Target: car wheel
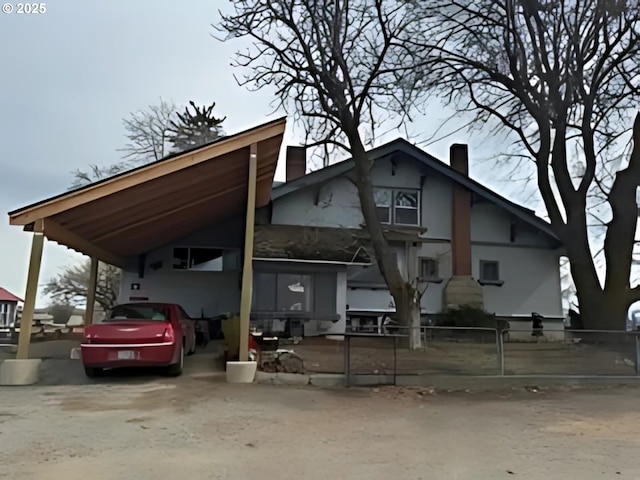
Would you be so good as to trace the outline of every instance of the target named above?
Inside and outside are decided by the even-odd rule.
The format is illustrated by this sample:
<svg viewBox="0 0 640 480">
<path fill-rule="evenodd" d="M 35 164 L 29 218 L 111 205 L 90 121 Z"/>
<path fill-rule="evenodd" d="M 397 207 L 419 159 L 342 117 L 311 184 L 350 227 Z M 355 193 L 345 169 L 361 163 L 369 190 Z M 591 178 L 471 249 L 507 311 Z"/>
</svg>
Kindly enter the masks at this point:
<svg viewBox="0 0 640 480">
<path fill-rule="evenodd" d="M 179 359 L 177 363 L 170 365 L 167 369 L 167 375 L 172 376 L 180 376 L 182 373 L 184 361 L 184 346 L 181 346 L 180 351 Z"/>
<path fill-rule="evenodd" d="M 85 366 L 84 368 L 86 376 L 90 378 L 101 377 L 104 372 L 103 368 L 89 367 Z"/>
</svg>

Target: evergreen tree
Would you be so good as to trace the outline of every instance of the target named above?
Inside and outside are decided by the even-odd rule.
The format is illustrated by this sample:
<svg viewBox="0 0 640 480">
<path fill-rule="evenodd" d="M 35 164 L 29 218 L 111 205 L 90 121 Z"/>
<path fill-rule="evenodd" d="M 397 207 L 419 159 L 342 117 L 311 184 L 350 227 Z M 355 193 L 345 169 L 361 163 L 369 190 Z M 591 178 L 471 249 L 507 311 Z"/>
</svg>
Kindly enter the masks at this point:
<svg viewBox="0 0 640 480">
<path fill-rule="evenodd" d="M 173 147 L 174 152 L 181 152 L 193 148 L 198 147 L 215 140 L 224 135 L 221 124 L 227 117 L 219 118 L 215 117 L 213 113 L 215 102 L 208 106 L 198 107 L 192 100 L 189 103 L 193 110 L 192 112 L 188 105 L 182 114 L 177 112 L 177 120 L 172 120 L 169 132 L 169 140 Z"/>
</svg>

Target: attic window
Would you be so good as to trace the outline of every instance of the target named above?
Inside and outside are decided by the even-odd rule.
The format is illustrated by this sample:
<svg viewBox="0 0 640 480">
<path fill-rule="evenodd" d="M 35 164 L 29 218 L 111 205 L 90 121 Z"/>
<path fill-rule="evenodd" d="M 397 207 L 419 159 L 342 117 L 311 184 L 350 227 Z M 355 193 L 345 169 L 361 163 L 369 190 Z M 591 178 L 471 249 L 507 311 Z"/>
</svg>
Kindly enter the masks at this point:
<svg viewBox="0 0 640 480">
<path fill-rule="evenodd" d="M 416 189 L 406 189 L 374 188 L 374 197 L 379 221 L 384 224 L 407 225 L 419 225 L 420 221 L 419 207 L 420 201 L 420 191 Z"/>
</svg>

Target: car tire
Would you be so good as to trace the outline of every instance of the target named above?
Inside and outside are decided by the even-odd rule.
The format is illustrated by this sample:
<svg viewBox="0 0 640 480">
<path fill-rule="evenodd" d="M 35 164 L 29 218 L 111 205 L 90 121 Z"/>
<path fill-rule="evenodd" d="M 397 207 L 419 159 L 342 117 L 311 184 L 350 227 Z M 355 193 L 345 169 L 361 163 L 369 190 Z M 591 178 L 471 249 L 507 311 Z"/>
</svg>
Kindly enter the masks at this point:
<svg viewBox="0 0 640 480">
<path fill-rule="evenodd" d="M 84 369 L 86 376 L 90 378 L 94 378 L 99 377 L 103 375 L 104 371 L 102 368 L 93 367 L 89 367 L 85 366 Z"/>
<path fill-rule="evenodd" d="M 184 346 L 181 346 L 179 359 L 177 363 L 172 364 L 167 367 L 167 375 L 169 376 L 176 377 L 181 375 L 183 370 L 184 358 Z"/>
</svg>

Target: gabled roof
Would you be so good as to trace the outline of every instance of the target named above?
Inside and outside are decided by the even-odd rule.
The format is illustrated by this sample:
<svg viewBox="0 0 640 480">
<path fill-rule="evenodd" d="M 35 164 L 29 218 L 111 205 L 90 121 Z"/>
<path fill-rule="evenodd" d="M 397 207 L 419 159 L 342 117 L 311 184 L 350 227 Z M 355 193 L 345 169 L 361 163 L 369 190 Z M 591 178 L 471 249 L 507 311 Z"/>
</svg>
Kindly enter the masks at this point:
<svg viewBox="0 0 640 480">
<path fill-rule="evenodd" d="M 20 298 L 14 295 L 5 289 L 1 287 L 0 288 L 0 302 L 22 302 L 24 301 Z"/>
<path fill-rule="evenodd" d="M 499 206 L 517 218 L 544 233 L 556 241 L 560 241 L 553 231 L 551 225 L 543 219 L 535 215 L 534 211 L 523 207 L 506 199 L 478 182 L 459 172 L 447 164 L 427 153 L 404 139 L 400 138 L 369 151 L 369 155 L 376 161 L 400 153 L 406 154 L 440 174 L 465 187 L 480 197 Z M 299 190 L 324 183 L 334 178 L 344 175 L 352 170 L 356 166 L 351 158 L 310 173 L 304 176 L 273 188 L 272 196 L 273 200 L 286 196 Z"/>
</svg>

